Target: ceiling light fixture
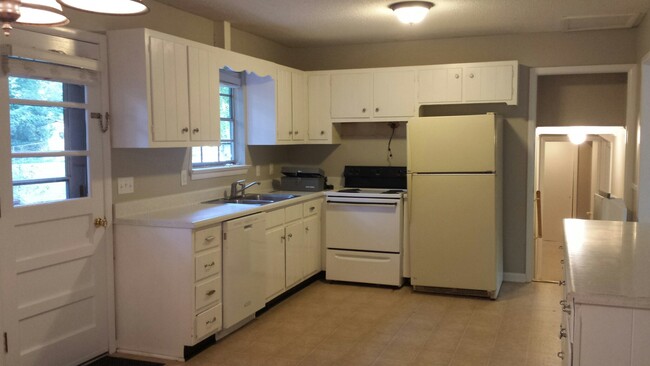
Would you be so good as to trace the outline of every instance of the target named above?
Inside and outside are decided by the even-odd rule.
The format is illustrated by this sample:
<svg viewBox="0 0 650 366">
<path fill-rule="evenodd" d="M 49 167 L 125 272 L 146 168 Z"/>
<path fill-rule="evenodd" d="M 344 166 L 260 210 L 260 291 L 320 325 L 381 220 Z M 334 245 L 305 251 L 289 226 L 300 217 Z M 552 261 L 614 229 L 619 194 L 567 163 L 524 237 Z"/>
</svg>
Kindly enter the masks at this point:
<svg viewBox="0 0 650 366">
<path fill-rule="evenodd" d="M 113 15 L 138 15 L 146 13 L 150 10 L 146 5 L 142 3 L 142 0 L 56 0 L 61 4 L 74 9 L 84 11 L 95 13 Z"/>
<path fill-rule="evenodd" d="M 21 0 L 0 0 L 0 21 L 5 36 L 9 36 L 13 23 L 29 25 L 52 26 L 62 26 L 68 24 L 70 20 L 63 14 L 62 5 L 76 9 L 100 14 L 115 15 L 134 15 L 143 14 L 149 11 L 148 7 L 143 4 L 141 0 Z"/>
<path fill-rule="evenodd" d="M 393 11 L 395 15 L 402 23 L 409 24 L 415 24 L 421 22 L 426 16 L 428 12 L 434 5 L 433 3 L 426 1 L 406 1 L 402 2 L 394 3 L 388 6 Z"/>
<path fill-rule="evenodd" d="M 587 136 L 585 132 L 583 130 L 579 129 L 575 129 L 574 131 L 568 133 L 568 137 L 571 143 L 576 144 L 574 145 L 579 145 L 586 141 Z"/>
</svg>

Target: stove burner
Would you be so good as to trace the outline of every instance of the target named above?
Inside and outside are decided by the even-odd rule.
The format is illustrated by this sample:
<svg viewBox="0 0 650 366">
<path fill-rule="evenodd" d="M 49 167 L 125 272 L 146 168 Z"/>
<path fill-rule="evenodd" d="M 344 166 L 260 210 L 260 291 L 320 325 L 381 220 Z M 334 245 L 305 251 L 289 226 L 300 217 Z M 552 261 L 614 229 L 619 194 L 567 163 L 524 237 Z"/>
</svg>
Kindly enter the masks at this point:
<svg viewBox="0 0 650 366">
<path fill-rule="evenodd" d="M 349 188 L 347 189 L 343 189 L 338 191 L 338 192 L 345 193 L 358 193 L 362 190 L 358 188 Z"/>
</svg>

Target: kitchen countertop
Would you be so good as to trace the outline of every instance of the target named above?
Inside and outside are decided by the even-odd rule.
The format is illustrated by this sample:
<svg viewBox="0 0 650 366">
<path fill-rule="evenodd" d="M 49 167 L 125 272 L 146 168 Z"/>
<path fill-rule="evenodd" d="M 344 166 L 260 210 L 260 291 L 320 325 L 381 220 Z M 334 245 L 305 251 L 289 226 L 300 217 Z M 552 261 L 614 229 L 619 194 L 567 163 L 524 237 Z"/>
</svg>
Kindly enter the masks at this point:
<svg viewBox="0 0 650 366">
<path fill-rule="evenodd" d="M 568 297 L 576 303 L 644 309 L 650 309 L 650 224 L 630 222 L 565 219 L 564 226 L 566 243 L 565 248 L 566 284 Z"/>
<path fill-rule="evenodd" d="M 270 211 L 283 207 L 304 202 L 324 196 L 324 192 L 280 192 L 276 191 L 272 193 L 288 193 L 298 195 L 298 197 L 263 205 L 233 204 L 204 204 L 199 202 L 138 213 L 131 215 L 123 215 L 115 218 L 115 225 L 132 225 L 166 227 L 179 228 L 188 228 L 192 229 L 225 221 L 236 218 L 261 212 Z"/>
</svg>

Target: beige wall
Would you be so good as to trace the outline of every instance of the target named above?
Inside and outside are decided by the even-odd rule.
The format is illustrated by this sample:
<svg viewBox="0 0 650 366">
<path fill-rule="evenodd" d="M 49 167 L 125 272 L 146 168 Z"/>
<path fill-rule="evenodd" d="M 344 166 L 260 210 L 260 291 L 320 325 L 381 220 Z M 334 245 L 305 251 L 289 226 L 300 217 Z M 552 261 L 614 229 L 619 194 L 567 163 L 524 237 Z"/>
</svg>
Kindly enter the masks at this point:
<svg viewBox="0 0 650 366">
<path fill-rule="evenodd" d="M 538 107 L 537 126 L 569 126 L 574 125 L 597 126 L 626 126 L 626 111 L 627 73 L 614 74 L 558 75 L 548 76 L 540 76 L 538 80 Z"/>
<path fill-rule="evenodd" d="M 646 14 L 646 15 L 642 22 L 639 26 L 637 32 L 637 59 L 640 61 L 646 54 L 650 52 L 650 15 Z"/>
</svg>

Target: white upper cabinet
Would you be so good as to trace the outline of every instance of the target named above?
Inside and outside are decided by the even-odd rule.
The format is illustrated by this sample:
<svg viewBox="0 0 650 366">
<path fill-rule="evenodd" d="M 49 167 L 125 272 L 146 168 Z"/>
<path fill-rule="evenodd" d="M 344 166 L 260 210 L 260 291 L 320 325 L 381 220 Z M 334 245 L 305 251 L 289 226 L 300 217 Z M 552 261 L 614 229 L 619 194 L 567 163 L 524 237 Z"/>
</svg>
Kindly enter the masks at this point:
<svg viewBox="0 0 650 366">
<path fill-rule="evenodd" d="M 216 56 L 212 47 L 146 29 L 128 29 L 108 32 L 112 136 L 113 147 L 181 147 L 219 144 L 219 93 L 219 70 Z"/>
<path fill-rule="evenodd" d="M 252 74 L 247 74 L 246 79 L 248 122 L 248 144 L 255 145 L 296 144 L 305 143 L 307 136 L 308 104 L 307 95 L 307 75 L 302 71 L 279 66 L 274 75 L 262 77 Z"/>
<path fill-rule="evenodd" d="M 331 118 L 336 122 L 371 121 L 392 121 L 407 120 L 415 115 L 415 70 L 397 70 L 381 69 L 383 70 L 352 72 L 347 71 L 341 72 L 331 72 Z"/>
<path fill-rule="evenodd" d="M 518 61 L 507 61 L 505 62 L 495 62 L 431 66 L 421 67 L 418 71 L 418 94 L 417 99 L 420 104 L 486 103 L 500 102 L 512 105 L 517 105 L 518 83 Z"/>
<path fill-rule="evenodd" d="M 328 144 L 340 142 L 340 137 L 337 130 L 333 126 L 330 114 L 331 96 L 330 74 L 310 73 L 308 76 L 308 91 L 307 96 L 308 104 L 308 137 L 309 143 L 318 144 Z"/>
</svg>

